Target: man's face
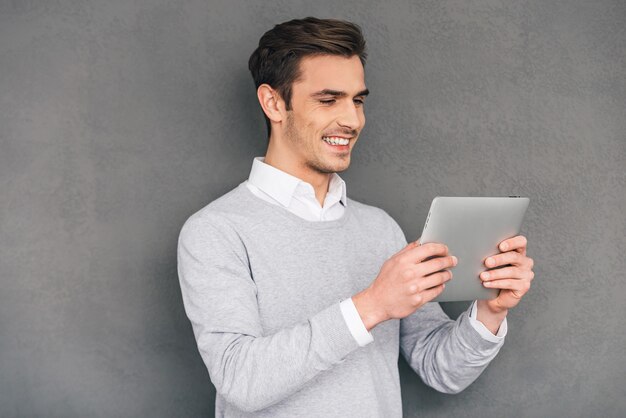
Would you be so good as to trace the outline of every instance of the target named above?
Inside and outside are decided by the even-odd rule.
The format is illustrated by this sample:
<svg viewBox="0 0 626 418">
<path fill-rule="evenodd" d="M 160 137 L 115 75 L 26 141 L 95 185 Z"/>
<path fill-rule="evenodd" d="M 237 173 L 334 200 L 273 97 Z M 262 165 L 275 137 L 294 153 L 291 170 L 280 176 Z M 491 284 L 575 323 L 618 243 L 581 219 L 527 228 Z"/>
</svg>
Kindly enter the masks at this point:
<svg viewBox="0 0 626 418">
<path fill-rule="evenodd" d="M 350 58 L 331 55 L 304 57 L 300 62 L 301 78 L 293 84 L 291 105 L 292 110 L 288 112 L 284 130 L 284 145 L 290 148 L 289 152 L 297 158 L 297 164 L 305 169 L 327 174 L 346 170 L 350 163 L 351 152 L 365 123 L 363 105 L 367 92 L 364 80 L 364 69 L 357 55 Z M 340 141 L 346 142 L 345 138 L 349 141 L 346 145 L 328 143 Z"/>
</svg>

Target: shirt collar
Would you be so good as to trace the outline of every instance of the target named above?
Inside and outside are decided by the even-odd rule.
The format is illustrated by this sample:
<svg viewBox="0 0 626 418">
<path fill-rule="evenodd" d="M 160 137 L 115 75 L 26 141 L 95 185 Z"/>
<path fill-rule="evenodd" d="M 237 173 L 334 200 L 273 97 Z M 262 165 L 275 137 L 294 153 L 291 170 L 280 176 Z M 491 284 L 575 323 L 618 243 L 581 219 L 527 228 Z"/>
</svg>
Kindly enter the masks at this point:
<svg viewBox="0 0 626 418">
<path fill-rule="evenodd" d="M 306 186 L 299 189 L 308 189 L 314 194 L 312 186 L 302 180 L 283 171 L 264 162 L 265 157 L 260 156 L 254 158 L 248 181 L 273 198 L 287 208 L 290 204 L 291 200 L 299 185 Z M 336 173 L 332 173 L 329 183 L 328 193 L 340 195 L 339 201 L 345 206 L 347 205 L 346 188 L 345 181 Z"/>
</svg>

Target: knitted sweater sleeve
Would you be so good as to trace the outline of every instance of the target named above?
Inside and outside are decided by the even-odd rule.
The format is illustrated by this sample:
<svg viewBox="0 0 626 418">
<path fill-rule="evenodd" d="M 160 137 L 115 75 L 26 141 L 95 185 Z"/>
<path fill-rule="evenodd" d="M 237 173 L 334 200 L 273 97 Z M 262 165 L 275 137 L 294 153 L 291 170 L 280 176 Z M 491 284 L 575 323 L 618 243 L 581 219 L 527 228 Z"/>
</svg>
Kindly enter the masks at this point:
<svg viewBox="0 0 626 418">
<path fill-rule="evenodd" d="M 339 300 L 306 320 L 268 335 L 264 335 L 258 310 L 256 286 L 250 270 L 245 247 L 237 232 L 226 220 L 215 217 L 192 217 L 183 226 L 179 236 L 177 254 L 178 274 L 185 311 L 191 323 L 199 351 L 218 393 L 241 410 L 249 412 L 260 410 L 277 403 L 299 390 L 318 374 L 344 361 L 347 355 L 359 347 L 342 316 Z"/>
<path fill-rule="evenodd" d="M 453 321 L 442 309 L 439 302 L 429 302 L 410 315 L 400 320 L 400 351 L 410 366 L 420 377 L 424 383 L 440 392 L 454 394 L 459 393 L 474 382 L 497 354 L 502 344 L 484 339 L 470 323 L 469 308 Z M 398 251 L 408 244 L 405 236 L 399 225 L 392 219 L 392 230 Z"/>
</svg>

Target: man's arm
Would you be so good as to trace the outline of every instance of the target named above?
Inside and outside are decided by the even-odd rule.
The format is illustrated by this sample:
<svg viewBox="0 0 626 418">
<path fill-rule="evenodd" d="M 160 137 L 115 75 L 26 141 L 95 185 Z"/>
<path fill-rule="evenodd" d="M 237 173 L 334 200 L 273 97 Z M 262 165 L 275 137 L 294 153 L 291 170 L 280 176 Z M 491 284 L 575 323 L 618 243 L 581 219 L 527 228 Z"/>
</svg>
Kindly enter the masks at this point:
<svg viewBox="0 0 626 418">
<path fill-rule="evenodd" d="M 487 339 L 476 328 L 469 315 L 474 303 L 455 322 L 446 314 L 437 302 L 431 302 L 423 305 L 410 315 L 400 320 L 400 351 L 410 366 L 426 384 L 443 393 L 458 393 L 471 384 L 482 372 L 496 355 L 503 343 L 504 338 L 493 336 Z M 365 290 L 352 298 L 358 311 L 363 312 L 362 320 L 368 331 L 381 322 L 380 316 L 376 315 L 375 302 Z"/>
<path fill-rule="evenodd" d="M 339 300 L 310 318 L 291 327 L 282 329 L 271 335 L 263 335 L 256 297 L 256 286 L 251 276 L 244 246 L 237 234 L 224 220 L 192 217 L 183 225 L 178 242 L 178 274 L 186 313 L 191 322 L 200 353 L 218 393 L 228 401 L 244 411 L 260 410 L 279 402 L 297 391 L 318 374 L 344 361 L 346 356 L 360 347 L 348 328 L 341 311 Z"/>
<path fill-rule="evenodd" d="M 502 325 L 505 320 L 508 313 L 508 309 L 502 312 L 495 313 L 490 311 L 486 304 L 486 300 L 476 300 L 476 306 L 477 312 L 476 319 L 482 323 L 491 333 L 495 335 L 498 331 Z"/>
<path fill-rule="evenodd" d="M 441 308 L 438 302 L 431 302 L 426 304 L 408 317 L 401 319 L 400 326 L 400 345 L 401 353 L 411 367 L 426 384 L 441 392 L 455 394 L 460 392 L 473 383 L 498 353 L 503 343 L 504 339 L 499 342 L 490 341 L 481 336 L 470 323 L 469 309 L 462 313 L 456 321 L 451 319 Z"/>
<path fill-rule="evenodd" d="M 482 337 L 491 341 L 498 342 L 502 340 L 506 336 L 508 327 L 506 317 L 495 330 L 487 328 L 484 322 L 477 319 L 478 309 L 478 303 L 481 300 L 475 300 L 470 306 L 470 322 L 473 326 L 480 334 Z"/>
<path fill-rule="evenodd" d="M 437 301 L 425 304 L 410 315 L 400 320 L 400 351 L 410 366 L 426 384 L 443 393 L 459 393 L 472 383 L 482 372 L 497 354 L 505 339 L 485 339 L 471 322 L 469 315 L 472 306 L 462 313 L 456 321 L 447 316 Z M 392 228 L 399 248 L 408 245 L 404 233 L 396 222 L 392 219 Z"/>
</svg>

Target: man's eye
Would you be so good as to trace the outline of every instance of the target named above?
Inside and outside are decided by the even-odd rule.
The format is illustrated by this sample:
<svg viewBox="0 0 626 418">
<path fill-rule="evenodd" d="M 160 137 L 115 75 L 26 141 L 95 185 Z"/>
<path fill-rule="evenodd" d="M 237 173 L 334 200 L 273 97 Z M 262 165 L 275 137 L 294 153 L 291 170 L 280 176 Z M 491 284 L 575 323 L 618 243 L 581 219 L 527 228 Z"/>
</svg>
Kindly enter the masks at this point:
<svg viewBox="0 0 626 418">
<path fill-rule="evenodd" d="M 337 100 L 333 99 L 328 99 L 330 100 L 320 100 L 320 103 L 327 104 L 331 104 L 335 102 Z M 356 99 L 353 101 L 359 105 L 363 105 L 364 104 L 364 100 L 360 99 Z"/>
</svg>

